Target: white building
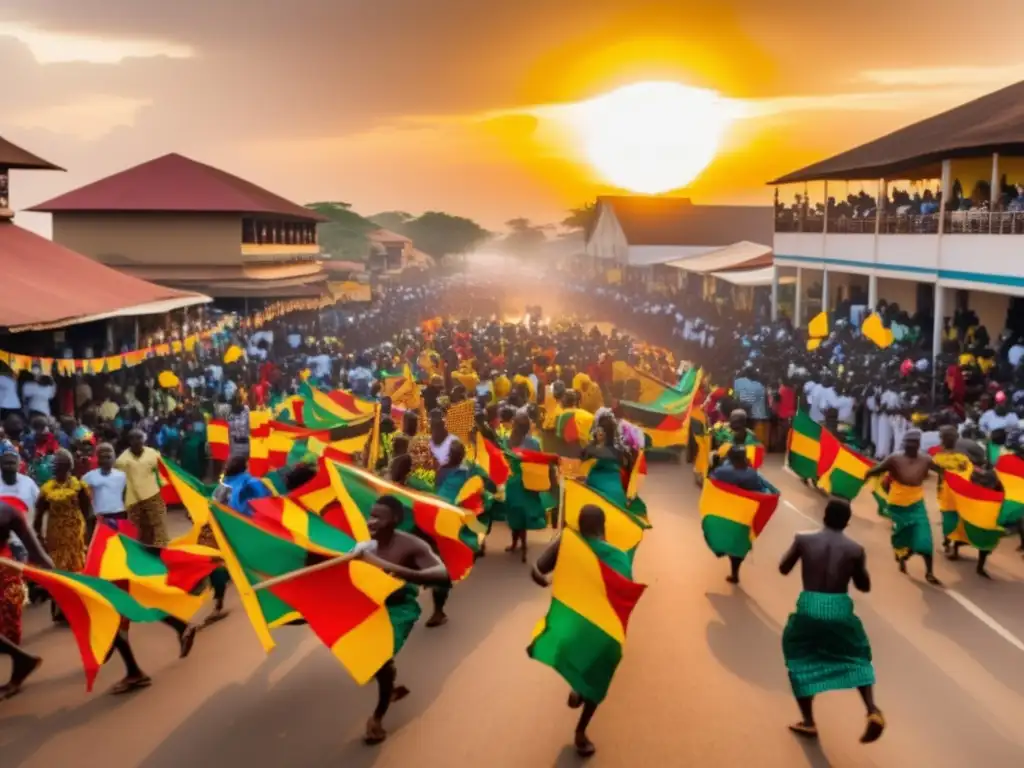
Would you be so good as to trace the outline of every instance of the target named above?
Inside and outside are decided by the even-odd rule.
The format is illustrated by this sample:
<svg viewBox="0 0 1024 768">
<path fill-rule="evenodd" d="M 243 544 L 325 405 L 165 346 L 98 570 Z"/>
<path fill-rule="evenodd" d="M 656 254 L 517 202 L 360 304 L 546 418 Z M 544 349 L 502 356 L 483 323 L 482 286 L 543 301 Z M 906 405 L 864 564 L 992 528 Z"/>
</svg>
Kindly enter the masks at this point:
<svg viewBox="0 0 1024 768">
<path fill-rule="evenodd" d="M 656 283 L 666 279 L 679 281 L 688 261 L 694 264 L 694 272 L 702 273 L 737 268 L 750 262 L 750 266 L 764 266 L 771 261 L 772 211 L 771 207 L 695 205 L 689 199 L 676 197 L 604 196 L 597 198 L 594 224 L 587 232 L 585 251 L 597 271 L 620 270 L 630 279 Z M 692 260 L 709 257 L 703 267 Z"/>
<path fill-rule="evenodd" d="M 796 292 L 790 311 L 799 324 L 821 308 L 828 309 L 845 299 L 875 307 L 880 300 L 897 303 L 906 311 L 932 317 L 936 354 L 944 318 L 950 318 L 957 309 L 973 309 L 994 339 L 1012 315 L 1024 316 L 1015 310 L 1024 294 L 1024 155 L 1024 81 L 775 180 L 776 202 L 774 249 L 773 313 L 779 313 L 779 278 L 795 276 Z M 778 200 L 796 200 L 789 208 Z"/>
</svg>

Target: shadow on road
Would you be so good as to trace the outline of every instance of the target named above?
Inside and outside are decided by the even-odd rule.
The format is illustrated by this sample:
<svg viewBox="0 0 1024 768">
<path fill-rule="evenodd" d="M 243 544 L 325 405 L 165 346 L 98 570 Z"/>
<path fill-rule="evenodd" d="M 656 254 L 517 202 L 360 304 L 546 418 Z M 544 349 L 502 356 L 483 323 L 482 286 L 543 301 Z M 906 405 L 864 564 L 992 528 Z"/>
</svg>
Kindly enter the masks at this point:
<svg viewBox="0 0 1024 768">
<path fill-rule="evenodd" d="M 368 747 L 361 742 L 365 723 L 376 702 L 376 682 L 358 688 L 325 649 L 318 647 L 272 684 L 271 673 L 299 651 L 299 645 L 310 636 L 308 629 L 295 627 L 276 631 L 279 646 L 244 683 L 226 687 L 205 701 L 140 764 L 146 768 L 179 768 L 184 765 L 209 765 L 213 754 L 220 765 L 301 766 L 308 768 L 343 765 L 347 768 L 369 768 L 384 758 L 387 743 L 383 748 Z M 399 682 L 411 688 L 411 696 L 393 706 L 384 723 L 390 735 L 397 735 L 401 729 L 428 709 L 451 674 L 504 617 L 538 589 L 530 583 L 525 566 L 495 552 L 476 567 L 490 571 L 488 578 L 457 585 L 446 608 L 451 620 L 444 628 L 429 631 L 422 625 L 431 605 L 429 594 L 420 597 L 425 614 L 397 661 Z M 541 550 L 539 542 L 531 542 L 538 555 Z"/>
<path fill-rule="evenodd" d="M 740 589 L 730 595 L 708 593 L 707 598 L 721 619 L 709 622 L 706 632 L 708 646 L 721 665 L 742 679 L 765 690 L 776 692 L 787 692 L 789 688 L 781 651 L 781 639 L 782 627 L 764 613 L 753 599 Z"/>
</svg>

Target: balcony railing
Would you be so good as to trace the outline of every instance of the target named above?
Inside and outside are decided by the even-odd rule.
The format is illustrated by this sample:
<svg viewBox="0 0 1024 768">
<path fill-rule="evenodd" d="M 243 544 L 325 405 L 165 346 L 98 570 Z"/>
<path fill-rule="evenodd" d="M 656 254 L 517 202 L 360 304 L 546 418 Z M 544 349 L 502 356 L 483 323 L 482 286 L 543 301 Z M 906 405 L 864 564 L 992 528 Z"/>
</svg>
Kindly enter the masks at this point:
<svg viewBox="0 0 1024 768">
<path fill-rule="evenodd" d="M 948 234 L 991 234 L 1024 235 L 1024 212 L 995 212 L 979 211 L 954 211 L 945 213 L 944 232 Z M 909 234 L 936 235 L 939 230 L 939 213 L 918 214 L 907 212 L 883 215 L 878 231 L 882 234 Z M 828 234 L 873 234 L 876 230 L 876 219 L 873 215 L 869 217 L 828 217 Z M 824 225 L 824 217 L 819 214 L 802 218 L 790 215 L 777 216 L 775 228 L 776 233 L 822 233 Z"/>
</svg>

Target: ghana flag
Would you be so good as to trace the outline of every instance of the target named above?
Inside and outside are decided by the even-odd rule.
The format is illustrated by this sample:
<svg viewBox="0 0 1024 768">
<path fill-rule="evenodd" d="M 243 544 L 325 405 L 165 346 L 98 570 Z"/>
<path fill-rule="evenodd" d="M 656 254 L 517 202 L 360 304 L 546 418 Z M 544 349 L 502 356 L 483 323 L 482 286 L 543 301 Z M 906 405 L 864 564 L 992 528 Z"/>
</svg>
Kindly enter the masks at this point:
<svg viewBox="0 0 1024 768">
<path fill-rule="evenodd" d="M 230 445 L 229 426 L 227 420 L 217 419 L 212 419 L 207 426 L 207 441 L 209 446 L 211 458 L 217 461 L 227 461 L 230 454 Z"/>
<path fill-rule="evenodd" d="M 202 530 L 208 522 L 209 512 L 208 503 L 215 489 L 202 483 L 168 458 L 161 457 L 158 466 L 159 479 L 163 485 L 162 494 L 167 503 L 179 503 L 183 505 L 192 523 L 192 527 L 189 532 L 171 542 L 171 546 L 178 547 L 197 544 Z"/>
<path fill-rule="evenodd" d="M 755 469 L 760 469 L 764 462 L 765 458 L 765 449 L 762 443 L 757 442 L 752 433 L 748 431 L 747 436 L 748 441 L 745 445 L 745 450 L 748 464 Z M 733 445 L 731 432 L 729 438 L 719 446 L 716 453 L 721 459 L 725 459 L 729 451 Z"/>
<path fill-rule="evenodd" d="M 631 501 L 638 498 L 643 481 L 647 474 L 647 464 L 646 455 L 644 450 L 640 450 L 630 470 L 627 483 L 626 494 L 627 499 Z"/>
<path fill-rule="evenodd" d="M 6 560 L 2 564 L 21 570 L 23 576 L 45 589 L 64 615 L 78 646 L 86 677 L 87 690 L 91 691 L 97 673 L 111 651 L 122 617 L 132 622 L 155 622 L 165 618 L 166 614 L 161 610 L 144 606 L 133 597 L 110 581 L 81 573 L 73 573 L 56 570 L 46 570 Z"/>
<path fill-rule="evenodd" d="M 258 523 L 214 503 L 211 508 L 212 526 L 245 610 L 265 650 L 270 651 L 275 645 L 269 630 L 302 617 L 358 684 L 365 684 L 394 655 L 395 633 L 384 604 L 387 598 L 404 584 L 373 566 L 356 560 L 340 562 L 265 588 L 260 588 L 260 583 L 321 563 L 330 558 L 305 548 L 285 536 L 275 536 Z"/>
<path fill-rule="evenodd" d="M 418 529 L 433 543 L 453 582 L 464 579 L 473 568 L 475 545 L 479 543 L 478 535 L 470 531 L 476 516 L 434 496 L 415 492 L 382 479 L 373 474 L 350 465 L 331 463 L 329 466 L 336 496 L 346 519 L 368 518 L 375 500 L 385 494 L 394 496 L 405 506 L 406 512 L 400 528 L 408 532 Z"/>
<path fill-rule="evenodd" d="M 332 556 L 347 552 L 354 548 L 356 541 L 354 537 L 334 526 L 318 515 L 304 508 L 290 498 L 284 497 L 270 497 L 251 501 L 252 518 L 261 528 L 277 536 L 290 541 L 312 553 L 323 555 Z"/>
<path fill-rule="evenodd" d="M 873 460 L 851 450 L 844 445 L 828 430 L 822 428 L 820 436 L 820 453 L 818 469 L 818 488 L 831 495 L 850 501 L 854 500 L 867 481 L 866 473 L 876 464 Z"/>
<path fill-rule="evenodd" d="M 513 449 L 509 457 L 510 465 L 513 472 L 521 476 L 524 488 L 529 491 L 542 493 L 552 491 L 553 486 L 550 468 L 560 465 L 560 457 L 556 454 L 526 449 Z"/>
<path fill-rule="evenodd" d="M 948 472 L 943 478 L 954 501 L 958 520 L 954 528 L 948 531 L 944 528 L 944 534 L 952 541 L 969 544 L 981 551 L 993 551 L 1006 530 L 999 524 L 1005 496 L 1003 492 L 982 487 L 967 479 Z"/>
<path fill-rule="evenodd" d="M 249 472 L 256 477 L 263 477 L 269 470 L 269 463 L 268 458 L 269 454 L 268 439 L 270 435 L 270 428 L 271 414 L 269 410 L 255 410 L 250 412 L 249 422 L 250 440 Z"/>
<path fill-rule="evenodd" d="M 537 625 L 527 652 L 530 657 L 551 667 L 567 681 L 572 690 L 588 701 L 599 703 L 604 699 L 623 653 L 629 617 L 647 586 L 633 581 L 631 561 L 624 553 L 605 541 L 584 538 L 571 529 L 564 529 L 561 535 L 556 566 L 552 578 L 552 600 L 546 616 Z"/>
<path fill-rule="evenodd" d="M 187 622 L 191 620 L 205 600 L 205 595 L 194 594 L 208 576 L 220 565 L 220 554 L 212 548 L 197 545 L 160 548 L 146 545 L 117 531 L 111 526 L 101 521 L 96 527 L 86 558 L 84 574 L 119 583 L 133 598 L 146 607 L 156 609 Z"/>
<path fill-rule="evenodd" d="M 774 514 L 779 500 L 779 492 L 773 488 L 765 493 L 744 490 L 709 477 L 704 484 L 700 499 L 700 511 L 702 519 L 702 528 L 707 545 L 716 556 L 721 557 L 726 555 L 742 558 L 748 554 L 754 541 Z"/>
<path fill-rule="evenodd" d="M 790 469 L 799 477 L 806 480 L 817 480 L 819 476 L 819 466 L 821 458 L 821 451 L 822 427 L 811 419 L 805 411 L 799 410 L 793 420 L 788 439 L 787 454 L 787 463 Z"/>
<path fill-rule="evenodd" d="M 576 442 L 582 444 L 589 442 L 594 423 L 594 416 L 588 412 L 578 408 L 560 411 L 556 418 L 554 430 L 558 437 L 568 443 Z"/>
<path fill-rule="evenodd" d="M 1024 515 L 1024 460 L 1015 455 L 1003 455 L 995 465 L 995 470 L 1004 487 L 1005 497 L 1003 507 L 999 521 L 999 525 L 1008 528 L 1018 525 Z"/>
<path fill-rule="evenodd" d="M 703 407 L 693 407 L 690 412 L 689 430 L 695 446 L 694 465 L 694 473 L 699 478 L 703 478 L 710 469 L 711 443 L 711 435 L 708 429 L 707 416 Z"/>
<path fill-rule="evenodd" d="M 316 449 L 323 453 L 331 453 L 345 458 L 358 453 L 365 453 L 375 461 L 379 447 L 378 420 L 375 414 L 352 421 L 333 421 L 331 425 L 320 428 L 302 427 L 276 422 L 271 423 L 268 441 L 267 460 L 270 469 L 279 469 L 300 460 L 302 456 Z"/>
<path fill-rule="evenodd" d="M 503 451 L 477 431 L 471 461 L 479 467 L 488 477 L 495 486 L 502 486 L 506 484 L 510 476 L 510 467 Z"/>
<path fill-rule="evenodd" d="M 585 505 L 595 505 L 603 511 L 605 516 L 605 535 L 609 543 L 633 557 L 634 552 L 642 540 L 644 531 L 651 528 L 650 523 L 617 506 L 601 494 L 575 479 L 566 479 L 565 484 L 564 503 L 565 525 L 571 529 L 579 531 L 579 515 Z"/>
</svg>

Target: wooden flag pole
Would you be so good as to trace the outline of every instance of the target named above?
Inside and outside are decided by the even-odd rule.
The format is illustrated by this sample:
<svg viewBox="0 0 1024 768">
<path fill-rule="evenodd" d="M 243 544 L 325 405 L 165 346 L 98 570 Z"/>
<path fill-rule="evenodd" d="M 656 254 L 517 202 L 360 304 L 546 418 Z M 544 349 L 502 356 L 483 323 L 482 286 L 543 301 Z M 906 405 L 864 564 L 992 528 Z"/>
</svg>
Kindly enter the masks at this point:
<svg viewBox="0 0 1024 768">
<path fill-rule="evenodd" d="M 306 567 L 278 576 L 270 578 L 257 584 L 252 584 L 252 589 L 258 592 L 315 572 L 326 569 L 330 567 L 356 559 L 362 553 L 353 551 L 310 566 Z"/>
</svg>

